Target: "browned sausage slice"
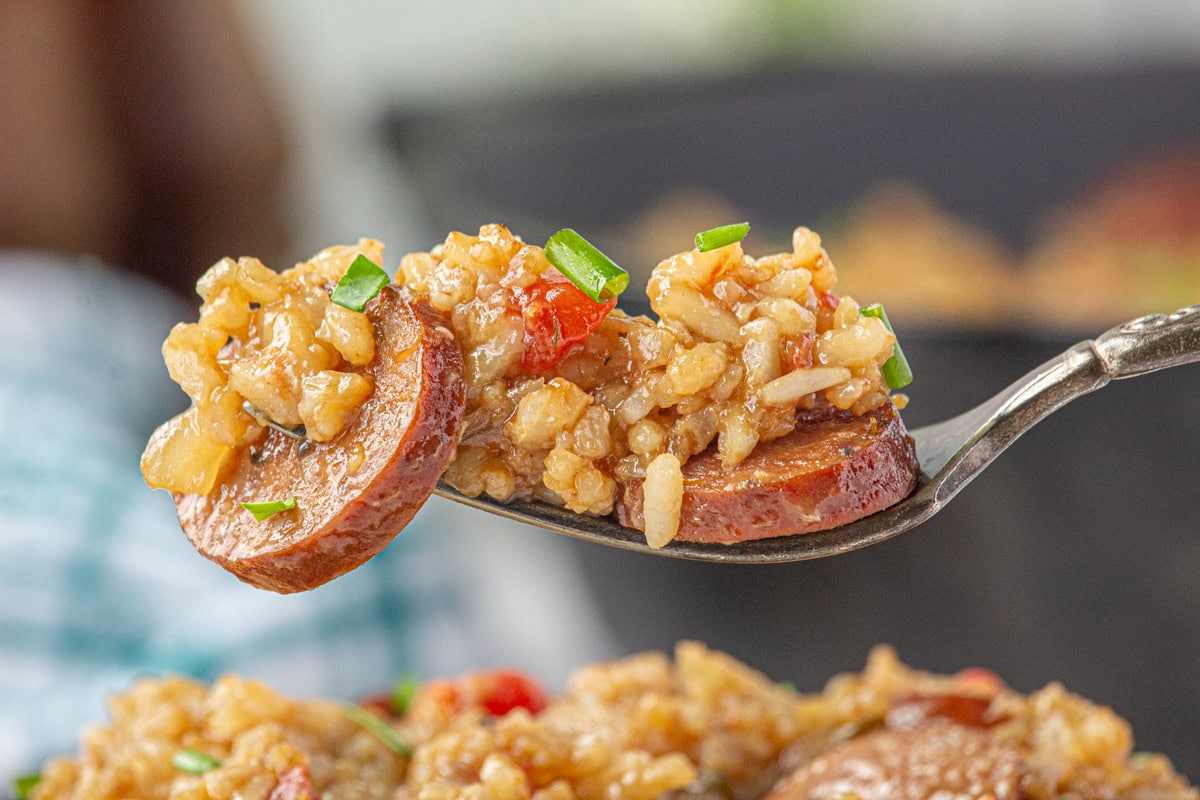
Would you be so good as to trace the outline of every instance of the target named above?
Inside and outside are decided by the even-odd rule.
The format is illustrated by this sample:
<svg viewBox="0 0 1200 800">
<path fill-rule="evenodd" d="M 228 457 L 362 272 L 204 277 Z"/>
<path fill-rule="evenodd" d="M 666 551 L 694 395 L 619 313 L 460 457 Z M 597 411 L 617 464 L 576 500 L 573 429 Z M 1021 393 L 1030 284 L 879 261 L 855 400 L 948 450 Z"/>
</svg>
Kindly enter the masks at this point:
<svg viewBox="0 0 1200 800">
<path fill-rule="evenodd" d="M 677 538 L 688 541 L 725 543 L 826 530 L 875 513 L 903 499 L 915 488 L 919 472 L 914 446 L 891 403 L 871 413 L 860 417 L 828 409 L 805 413 L 793 433 L 758 445 L 747 458 L 729 472 L 722 468 L 714 447 L 689 460 L 683 467 L 684 494 Z M 641 482 L 623 484 L 617 510 L 620 524 L 644 530 Z"/>
<path fill-rule="evenodd" d="M 368 310 L 376 331 L 376 357 L 366 370 L 376 387 L 355 418 L 331 443 L 300 442 L 272 429 L 257 446 L 239 451 L 209 496 L 175 494 L 179 520 L 189 539 L 202 554 L 254 586 L 285 593 L 311 589 L 355 568 L 382 550 L 426 501 L 457 448 L 464 406 L 464 383 L 461 351 L 435 311 L 423 302 L 411 302 L 393 287 L 387 287 Z M 238 504 L 242 501 L 277 500 L 295 496 L 298 507 L 260 522 Z"/>
<path fill-rule="evenodd" d="M 764 800 L 821 800 L 853 796 L 866 800 L 925 800 L 929 798 L 944 800 L 971 800 L 988 796 L 997 800 L 1019 800 L 1025 768 L 1015 748 L 997 742 L 988 731 L 945 723 L 931 723 L 916 729 L 904 731 L 878 730 L 848 741 L 817 757 L 788 776 Z"/>
</svg>

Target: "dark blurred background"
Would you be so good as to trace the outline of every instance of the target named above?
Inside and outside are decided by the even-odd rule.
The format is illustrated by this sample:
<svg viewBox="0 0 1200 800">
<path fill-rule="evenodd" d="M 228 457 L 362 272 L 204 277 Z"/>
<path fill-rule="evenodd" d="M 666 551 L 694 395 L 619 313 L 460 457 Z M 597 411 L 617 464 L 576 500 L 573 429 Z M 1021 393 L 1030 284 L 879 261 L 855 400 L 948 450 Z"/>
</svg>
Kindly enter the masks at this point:
<svg viewBox="0 0 1200 800">
<path fill-rule="evenodd" d="M 95 253 L 181 288 L 223 254 L 255 253 L 280 268 L 330 243 L 370 235 L 389 243 L 389 269 L 409 250 L 430 248 L 448 232 L 499 220 L 535 243 L 562 226 L 577 228 L 643 279 L 657 260 L 687 247 L 695 230 L 746 218 L 755 226 L 746 248 L 759 256 L 787 244 L 792 226 L 806 224 L 822 232 L 846 290 L 862 301 L 885 300 L 916 374 L 905 419 L 913 427 L 966 410 L 1068 346 L 1133 316 L 1200 302 L 1200 10 L 1192 0 L 1132 2 L 740 2 L 440 4 L 245 0 L 216 20 L 172 19 L 150 3 L 116 3 L 125 19 L 97 12 L 81 23 L 61 4 L 0 4 L 0 37 L 25 42 L 24 62 L 11 45 L 0 50 L 11 64 L 46 63 L 42 77 L 85 122 L 55 116 L 23 135 L 9 113 L 0 133 L 13 137 L 0 162 L 0 243 Z M 1200 531 L 1200 368 L 1187 367 L 1112 385 L 1043 421 L 925 527 L 873 549 L 823 561 L 771 567 L 714 566 L 639 556 L 575 542 L 568 544 L 611 634 L 601 645 L 613 655 L 697 638 L 810 690 L 838 671 L 860 668 L 871 644 L 889 641 L 910 664 L 937 671 L 988 665 L 1023 691 L 1057 680 L 1129 718 L 1140 749 L 1163 750 L 1194 780 L 1200 774 Z M 105 58 L 68 63 L 72 41 L 86 41 Z M 552 535 L 532 530 L 512 535 L 523 547 Z M 15 9 L 25 9 L 24 38 L 12 33 Z M 3 108 L 33 107 L 10 93 Z M 34 164 L 57 164 L 50 183 Z"/>
</svg>

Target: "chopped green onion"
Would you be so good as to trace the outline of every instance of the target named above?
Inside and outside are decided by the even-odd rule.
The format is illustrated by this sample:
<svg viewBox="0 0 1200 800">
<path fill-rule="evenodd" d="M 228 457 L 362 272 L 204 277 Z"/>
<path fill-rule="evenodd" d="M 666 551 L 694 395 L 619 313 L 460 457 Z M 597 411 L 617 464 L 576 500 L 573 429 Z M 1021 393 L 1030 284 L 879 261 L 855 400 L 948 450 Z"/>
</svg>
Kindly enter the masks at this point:
<svg viewBox="0 0 1200 800">
<path fill-rule="evenodd" d="M 15 777 L 13 780 L 13 789 L 16 800 L 28 800 L 31 796 L 33 790 L 42 779 L 41 773 L 33 773 Z"/>
<path fill-rule="evenodd" d="M 360 254 L 355 259 L 332 292 L 331 299 L 336 304 L 355 311 L 362 312 L 369 301 L 378 295 L 391 280 L 386 272 L 365 256 Z"/>
<path fill-rule="evenodd" d="M 412 754 L 412 749 L 383 719 L 360 706 L 346 703 L 343 707 L 344 712 L 348 718 L 355 722 L 382 741 L 388 748 L 401 755 L 408 756 Z"/>
<path fill-rule="evenodd" d="M 776 683 L 777 688 L 794 693 L 797 692 L 797 687 L 793 682 L 789 681 L 780 681 Z"/>
<path fill-rule="evenodd" d="M 241 506 L 248 511 L 260 522 L 265 520 L 276 514 L 297 508 L 297 502 L 295 497 L 290 497 L 283 500 L 258 502 L 240 502 Z"/>
<path fill-rule="evenodd" d="M 617 296 L 626 289 L 629 283 L 629 274 L 572 229 L 562 229 L 550 237 L 546 244 L 545 250 L 548 260 L 590 298 L 599 303 L 605 302 Z"/>
<path fill-rule="evenodd" d="M 747 221 L 714 228 L 698 233 L 695 238 L 695 244 L 697 249 L 703 253 L 741 241 L 749 233 L 750 225 Z"/>
<path fill-rule="evenodd" d="M 897 340 L 893 348 L 893 355 L 883 364 L 882 373 L 885 380 L 892 389 L 900 389 L 911 383 L 913 379 L 913 372 Z M 879 318 L 890 333 L 895 333 L 882 305 L 877 303 L 860 308 L 860 315 Z"/>
<path fill-rule="evenodd" d="M 172 765 L 176 770 L 198 776 L 202 775 L 210 770 L 220 766 L 220 762 L 207 754 L 193 749 L 184 748 L 175 752 L 172 758 Z"/>
<path fill-rule="evenodd" d="M 406 712 L 421 684 L 420 680 L 414 675 L 406 675 L 399 678 L 393 686 L 389 699 L 389 708 L 394 714 L 401 715 Z"/>
</svg>

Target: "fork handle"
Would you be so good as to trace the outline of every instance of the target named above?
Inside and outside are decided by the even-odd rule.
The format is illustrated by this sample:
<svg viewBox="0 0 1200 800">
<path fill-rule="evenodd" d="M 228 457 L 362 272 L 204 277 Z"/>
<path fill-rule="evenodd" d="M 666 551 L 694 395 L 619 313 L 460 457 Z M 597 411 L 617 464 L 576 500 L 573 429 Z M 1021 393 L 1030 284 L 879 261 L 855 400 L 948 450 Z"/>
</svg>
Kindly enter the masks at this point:
<svg viewBox="0 0 1200 800">
<path fill-rule="evenodd" d="M 1093 350 L 1112 378 L 1125 378 L 1200 360 L 1200 305 L 1191 305 L 1168 315 L 1160 314 L 1142 317 L 1115 327 L 1096 338 L 1091 344 Z"/>
</svg>

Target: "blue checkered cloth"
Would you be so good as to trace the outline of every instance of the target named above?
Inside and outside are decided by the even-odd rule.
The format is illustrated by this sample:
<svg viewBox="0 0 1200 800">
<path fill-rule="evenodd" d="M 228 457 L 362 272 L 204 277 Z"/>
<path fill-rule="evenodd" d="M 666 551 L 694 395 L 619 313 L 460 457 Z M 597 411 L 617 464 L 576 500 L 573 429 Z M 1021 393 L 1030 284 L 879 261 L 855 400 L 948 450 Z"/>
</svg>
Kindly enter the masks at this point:
<svg viewBox="0 0 1200 800">
<path fill-rule="evenodd" d="M 291 694 L 354 697 L 385 688 L 399 673 L 453 674 L 469 668 L 508 664 L 560 680 L 571 665 L 612 654 L 606 633 L 594 616 L 568 551 L 556 536 L 513 527 L 435 498 L 385 552 L 361 568 L 312 592 L 282 597 L 246 586 L 197 554 L 179 530 L 170 497 L 147 489 L 138 470 L 139 455 L 153 427 L 186 406 L 186 399 L 168 379 L 158 347 L 175 321 L 195 318 L 196 310 L 154 286 L 94 263 L 71 262 L 32 253 L 0 254 L 0 787 L 53 752 L 74 751 L 79 728 L 105 719 L 104 698 L 144 674 L 181 673 L 209 680 L 228 670 L 266 681 Z"/>
</svg>

